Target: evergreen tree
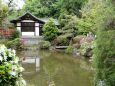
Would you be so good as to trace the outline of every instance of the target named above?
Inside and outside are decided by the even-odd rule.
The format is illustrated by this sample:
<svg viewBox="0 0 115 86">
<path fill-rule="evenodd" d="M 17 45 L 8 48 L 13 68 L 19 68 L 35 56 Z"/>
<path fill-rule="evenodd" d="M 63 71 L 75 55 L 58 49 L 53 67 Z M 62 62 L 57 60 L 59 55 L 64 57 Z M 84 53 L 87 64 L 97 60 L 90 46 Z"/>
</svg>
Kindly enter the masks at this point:
<svg viewBox="0 0 115 86">
<path fill-rule="evenodd" d="M 57 27 L 52 18 L 50 18 L 48 22 L 43 26 L 43 35 L 47 40 L 52 41 L 56 38 L 59 32 L 58 28 Z"/>
</svg>

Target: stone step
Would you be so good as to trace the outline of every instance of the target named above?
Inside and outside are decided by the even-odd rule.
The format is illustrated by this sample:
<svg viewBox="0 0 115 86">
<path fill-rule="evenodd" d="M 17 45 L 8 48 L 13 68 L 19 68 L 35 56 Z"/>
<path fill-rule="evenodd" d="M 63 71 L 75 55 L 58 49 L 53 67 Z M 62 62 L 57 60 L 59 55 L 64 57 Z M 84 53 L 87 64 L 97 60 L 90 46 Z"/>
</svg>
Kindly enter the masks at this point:
<svg viewBox="0 0 115 86">
<path fill-rule="evenodd" d="M 27 36 L 23 36 L 25 37 L 20 37 L 25 40 L 27 40 L 25 42 L 25 46 L 29 46 L 38 45 L 38 44 L 40 41 L 44 41 L 44 37 L 41 36 L 37 37 L 31 36 L 32 37 Z"/>
</svg>

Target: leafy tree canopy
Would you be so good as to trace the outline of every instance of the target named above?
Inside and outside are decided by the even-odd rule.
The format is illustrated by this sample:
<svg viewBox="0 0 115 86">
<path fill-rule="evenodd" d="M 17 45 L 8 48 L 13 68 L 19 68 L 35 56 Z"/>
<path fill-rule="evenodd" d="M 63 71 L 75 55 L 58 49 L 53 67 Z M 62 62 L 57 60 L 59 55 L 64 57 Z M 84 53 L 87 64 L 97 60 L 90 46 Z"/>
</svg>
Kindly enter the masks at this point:
<svg viewBox="0 0 115 86">
<path fill-rule="evenodd" d="M 3 25 L 3 21 L 4 23 L 6 16 L 7 18 L 8 8 L 8 7 L 2 4 L 1 0 L 0 1 L 0 26 Z"/>
<path fill-rule="evenodd" d="M 51 17 L 58 18 L 59 17 L 62 10 L 64 10 L 68 11 L 69 14 L 73 14 L 71 13 L 78 15 L 79 15 L 79 11 L 78 11 L 81 7 L 84 2 L 88 0 L 25 0 L 25 4 L 23 8 L 23 12 L 25 12 L 29 11 L 33 14 L 38 17 Z"/>
</svg>

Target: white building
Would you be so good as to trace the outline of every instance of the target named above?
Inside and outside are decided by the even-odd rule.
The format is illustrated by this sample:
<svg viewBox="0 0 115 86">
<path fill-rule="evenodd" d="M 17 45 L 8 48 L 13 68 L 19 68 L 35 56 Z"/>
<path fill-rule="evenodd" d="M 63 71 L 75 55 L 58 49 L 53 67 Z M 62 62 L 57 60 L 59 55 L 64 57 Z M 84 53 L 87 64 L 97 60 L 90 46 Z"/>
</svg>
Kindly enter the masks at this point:
<svg viewBox="0 0 115 86">
<path fill-rule="evenodd" d="M 48 19 L 44 19 L 38 18 L 31 14 L 32 13 L 27 12 L 27 13 L 21 16 L 17 19 L 15 20 L 11 20 L 10 22 L 15 24 L 15 26 L 21 33 L 22 38 L 24 36 L 36 36 L 34 37 L 38 36 L 42 36 L 42 28 L 44 24 L 48 21 Z M 57 26 L 59 26 L 59 24 L 57 20 L 55 18 L 54 21 Z"/>
</svg>

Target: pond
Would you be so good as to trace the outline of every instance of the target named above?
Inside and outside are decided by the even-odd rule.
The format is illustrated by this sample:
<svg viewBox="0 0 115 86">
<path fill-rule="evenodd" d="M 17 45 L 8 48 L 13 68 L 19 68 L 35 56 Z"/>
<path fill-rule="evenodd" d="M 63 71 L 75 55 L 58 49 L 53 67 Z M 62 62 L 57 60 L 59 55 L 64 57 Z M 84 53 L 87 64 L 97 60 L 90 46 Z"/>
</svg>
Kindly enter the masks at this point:
<svg viewBox="0 0 115 86">
<path fill-rule="evenodd" d="M 29 50 L 27 51 L 17 51 L 17 55 L 19 56 L 21 61 L 21 65 L 25 68 L 25 70 L 23 74 L 24 79 L 26 80 L 27 84 L 31 84 L 33 86 L 54 86 L 52 85 L 59 86 L 92 86 L 93 74 L 91 63 L 87 60 L 90 60 L 82 57 L 70 55 L 63 52 L 56 51 L 40 50 Z"/>
</svg>

